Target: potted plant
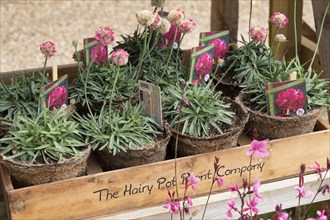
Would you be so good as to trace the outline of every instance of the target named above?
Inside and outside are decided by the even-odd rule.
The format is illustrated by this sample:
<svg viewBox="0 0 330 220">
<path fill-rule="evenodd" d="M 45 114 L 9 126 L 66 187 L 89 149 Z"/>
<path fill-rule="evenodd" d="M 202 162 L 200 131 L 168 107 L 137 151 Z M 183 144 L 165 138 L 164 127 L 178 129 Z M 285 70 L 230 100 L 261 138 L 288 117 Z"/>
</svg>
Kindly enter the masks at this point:
<svg viewBox="0 0 330 220">
<path fill-rule="evenodd" d="M 177 141 L 177 152 L 179 156 L 183 156 L 208 152 L 229 148 L 237 146 L 237 137 L 241 134 L 248 119 L 248 113 L 239 102 L 227 98 L 221 99 L 221 92 L 214 92 L 212 86 L 212 80 L 207 85 L 203 84 L 194 85 L 190 84 L 179 86 L 169 86 L 164 95 L 163 110 L 165 118 L 168 122 L 172 131 L 174 140 L 172 144 L 173 148 Z"/>
<path fill-rule="evenodd" d="M 250 114 L 248 129 L 250 136 L 254 136 L 259 139 L 266 138 L 273 139 L 280 138 L 307 133 L 312 132 L 316 123 L 317 119 L 321 114 L 325 107 L 330 107 L 330 99 L 326 89 L 328 79 L 320 79 L 318 74 L 313 71 L 310 65 L 307 70 L 301 65 L 296 50 L 296 57 L 287 64 L 284 60 L 281 62 L 277 61 L 273 58 L 269 60 L 269 64 L 267 69 L 263 70 L 262 74 L 258 74 L 254 81 L 243 85 L 243 93 L 248 94 L 245 103 Z M 266 100 L 267 95 L 266 88 L 266 84 L 273 83 L 283 83 L 289 80 L 288 73 L 293 73 L 297 75 L 297 79 L 303 79 L 306 83 L 306 98 L 302 92 L 297 89 L 289 89 L 278 95 L 275 101 L 278 107 L 286 109 L 287 113 L 272 116 L 267 113 L 267 105 L 271 105 Z M 271 19 L 272 23 L 280 28 L 284 26 L 287 21 L 285 16 L 280 13 L 274 13 Z M 306 101 L 307 105 L 307 112 L 301 111 L 301 107 L 297 109 L 296 104 L 289 104 L 293 102 L 297 103 Z M 286 40 L 284 35 L 276 35 L 275 40 L 278 44 L 277 48 Z M 270 54 L 271 57 L 276 57 L 276 51 L 274 55 Z M 311 64 L 314 62 L 312 58 Z"/>
</svg>

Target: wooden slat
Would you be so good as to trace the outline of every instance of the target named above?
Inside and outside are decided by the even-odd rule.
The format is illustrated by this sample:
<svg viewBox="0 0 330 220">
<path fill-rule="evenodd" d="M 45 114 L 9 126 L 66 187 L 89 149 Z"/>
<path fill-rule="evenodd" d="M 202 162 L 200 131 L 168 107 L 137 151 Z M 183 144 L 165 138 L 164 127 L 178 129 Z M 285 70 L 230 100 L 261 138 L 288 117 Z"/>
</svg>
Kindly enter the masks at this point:
<svg viewBox="0 0 330 220">
<path fill-rule="evenodd" d="M 0 164 L 0 179 L 1 179 L 0 183 L 3 194 L 3 199 L 5 204 L 7 216 L 11 216 L 10 208 L 9 207 L 9 203 L 10 201 L 8 197 L 8 193 L 14 189 L 9 173 L 6 167 L 5 168 L 3 164 Z"/>
<path fill-rule="evenodd" d="M 315 50 L 316 48 L 316 43 L 315 43 L 306 37 L 305 36 L 301 36 L 301 54 L 300 59 L 301 63 L 306 63 L 306 68 L 310 67 L 309 66 Z M 313 63 L 313 64 L 312 68 L 317 72 L 315 73 L 320 73 L 322 69 L 321 70 L 320 57 L 318 52 Z"/>
<path fill-rule="evenodd" d="M 101 167 L 97 161 L 97 160 L 94 153 L 92 152 L 89 157 L 87 163 L 87 174 L 90 175 L 100 173 L 104 172 L 103 171 Z"/>
<path fill-rule="evenodd" d="M 237 41 L 238 23 L 238 19 L 239 5 L 238 0 L 212 0 L 211 3 L 211 31 L 215 31 L 228 30 L 230 31 L 230 43 L 236 43 Z"/>
<path fill-rule="evenodd" d="M 330 78 L 330 58 L 329 60 L 330 54 L 330 10 L 328 10 L 327 16 L 325 20 L 322 35 L 319 46 L 319 50 L 320 56 L 321 66 L 324 72 L 323 75 L 324 78 Z M 328 1 L 312 0 L 315 24 L 317 32 L 317 36 L 319 36 L 322 21 L 327 5 L 330 2 Z M 330 124 L 330 111 L 328 111 L 328 116 L 329 122 Z M 330 93 L 329 89 L 328 92 Z"/>
<path fill-rule="evenodd" d="M 302 33 L 301 35 L 305 37 L 315 43 L 317 42 L 317 37 L 315 32 L 303 19 L 302 28 Z"/>
<path fill-rule="evenodd" d="M 174 160 L 167 161 L 92 175 L 53 183 L 12 190 L 8 194 L 12 219 L 23 219 L 27 217 L 36 219 L 49 218 L 57 219 L 90 218 L 133 210 L 162 203 L 167 195 L 166 183 L 162 183 L 163 177 L 173 191 L 172 181 L 174 176 Z M 303 135 L 270 141 L 269 145 L 270 157 L 253 161 L 254 169 L 252 173 L 252 178 L 258 178 L 262 181 L 267 181 L 284 179 L 297 174 L 301 163 L 312 165 L 315 160 L 320 162 L 323 167 L 330 149 L 329 130 Z M 239 183 L 243 177 L 247 177 L 246 169 L 249 164 L 249 157 L 246 156 L 246 152 L 250 146 L 244 146 L 221 151 L 181 158 L 177 162 L 179 177 L 187 172 L 192 172 L 202 177 L 196 196 L 207 193 L 209 189 L 213 167 L 214 156 L 220 157 L 221 168 L 219 174 L 224 176 L 228 185 Z M 129 194 L 128 189 L 138 187 L 141 191 L 135 194 Z M 108 189 L 108 201 L 105 193 Z M 241 175 L 239 170 L 245 171 Z"/>
<path fill-rule="evenodd" d="M 274 212 L 276 204 L 282 204 L 282 208 L 285 209 L 296 207 L 298 203 L 297 194 L 293 187 L 298 185 L 299 178 L 295 177 L 295 178 L 288 179 L 276 182 L 261 184 L 259 191 L 263 198 L 259 205 L 258 203 L 259 214 Z M 98 219 L 99 220 L 139 219 L 148 220 L 154 220 L 169 219 L 170 213 L 160 205 L 154 207 L 142 209 L 134 211 Z M 232 193 L 226 192 L 213 194 L 212 193 L 205 216 L 205 219 L 212 219 L 216 220 L 225 218 L 225 214 L 228 210 L 228 202 L 230 198 L 235 197 Z M 193 199 L 193 206 L 190 211 L 200 210 L 198 215 L 192 219 L 201 219 L 207 198 L 207 195 Z M 305 188 L 313 192 L 316 192 L 319 184 L 318 176 L 314 174 L 305 175 Z M 315 202 L 327 201 L 329 198 L 320 194 L 314 201 Z M 301 199 L 301 205 L 306 205 L 310 203 L 310 199 Z M 330 176 L 329 173 L 324 182 L 330 184 Z M 235 215 L 232 219 L 237 219 L 240 217 Z M 174 219 L 179 219 L 179 216 L 174 216 Z M 236 197 L 236 204 L 240 204 Z"/>
<path fill-rule="evenodd" d="M 292 0 L 288 1 L 270 0 L 270 17 L 275 12 L 280 12 L 284 14 L 289 18 L 289 22 L 284 29 L 279 29 L 277 34 L 284 34 L 288 40 L 285 44 L 282 43 L 279 49 L 278 54 L 278 58 L 282 58 L 285 53 L 285 55 L 287 60 L 291 59 L 291 58 L 295 57 L 295 48 L 294 25 L 294 1 Z M 302 18 L 302 14 L 303 0 L 297 0 L 296 20 L 297 28 L 297 36 L 298 54 L 300 54 L 301 34 Z M 273 45 L 276 29 L 274 26 L 269 23 L 269 34 L 270 32 L 269 41 L 270 45 Z"/>
</svg>

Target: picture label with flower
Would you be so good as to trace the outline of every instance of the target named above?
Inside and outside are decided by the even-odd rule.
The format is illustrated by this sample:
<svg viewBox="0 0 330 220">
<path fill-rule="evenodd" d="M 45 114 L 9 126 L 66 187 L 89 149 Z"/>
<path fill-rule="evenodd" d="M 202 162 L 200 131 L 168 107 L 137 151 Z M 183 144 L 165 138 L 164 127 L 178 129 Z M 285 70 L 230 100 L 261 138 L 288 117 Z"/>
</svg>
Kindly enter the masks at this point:
<svg viewBox="0 0 330 220">
<path fill-rule="evenodd" d="M 152 118 L 156 121 L 159 126 L 163 126 L 162 109 L 161 92 L 160 87 L 151 83 L 144 81 L 140 80 L 138 81 L 139 87 L 139 100 L 142 106 L 142 114 L 145 116 L 151 117 Z"/>
<path fill-rule="evenodd" d="M 268 113 L 272 116 L 288 117 L 304 115 L 307 111 L 306 85 L 306 81 L 303 79 L 298 79 L 300 80 L 291 81 L 270 83 L 266 84 L 266 92 L 268 108 Z"/>
<path fill-rule="evenodd" d="M 45 91 L 41 96 L 42 100 L 44 98 L 47 107 L 51 110 L 55 109 L 59 109 L 66 106 L 68 103 L 68 77 L 66 74 L 57 80 L 50 83 L 45 87 Z"/>
<path fill-rule="evenodd" d="M 190 74 L 189 81 L 193 84 L 197 84 L 204 81 L 204 82 L 208 81 L 209 78 L 212 70 L 213 62 L 214 46 L 212 43 L 211 45 L 205 46 L 201 46 L 192 48 L 192 50 L 190 62 L 190 67 L 189 76 Z"/>
<path fill-rule="evenodd" d="M 229 31 L 227 30 L 225 31 L 217 32 L 213 31 L 209 32 L 201 32 L 200 34 L 199 45 L 202 46 L 206 46 L 212 44 L 214 44 L 215 47 L 214 52 L 214 63 L 216 64 L 221 63 L 221 59 L 224 60 L 225 60 L 227 51 L 228 51 L 229 38 Z"/>
<path fill-rule="evenodd" d="M 85 65 L 89 65 L 91 61 L 92 61 L 98 64 L 105 63 L 108 61 L 108 47 L 106 46 L 102 46 L 100 45 L 95 37 L 91 37 L 93 38 L 88 38 L 84 39 L 84 49 Z"/>
</svg>

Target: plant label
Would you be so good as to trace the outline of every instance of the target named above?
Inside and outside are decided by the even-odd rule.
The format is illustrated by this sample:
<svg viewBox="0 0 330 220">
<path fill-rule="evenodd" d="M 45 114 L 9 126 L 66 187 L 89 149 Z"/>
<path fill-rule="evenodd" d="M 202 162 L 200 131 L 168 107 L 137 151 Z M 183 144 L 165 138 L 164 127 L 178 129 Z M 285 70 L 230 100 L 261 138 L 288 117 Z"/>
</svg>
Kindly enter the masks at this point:
<svg viewBox="0 0 330 220">
<path fill-rule="evenodd" d="M 268 112 L 271 116 L 288 117 L 304 115 L 307 111 L 306 83 L 304 79 L 300 79 L 298 80 L 281 82 L 269 83 L 266 84 L 266 92 Z"/>
<path fill-rule="evenodd" d="M 139 85 L 139 100 L 142 106 L 142 114 L 144 115 L 153 118 L 162 128 L 163 122 L 162 115 L 162 111 L 161 92 L 160 87 L 151 83 L 144 81 L 140 80 L 138 81 Z"/>
<path fill-rule="evenodd" d="M 210 74 L 212 70 L 213 62 L 214 46 L 212 43 L 211 45 L 205 46 L 201 46 L 192 48 L 192 50 L 190 62 L 189 75 L 190 75 L 189 80 L 192 84 L 197 84 L 204 81 L 206 82 L 210 78 Z"/>
<path fill-rule="evenodd" d="M 57 80 L 52 82 L 47 85 L 46 86 L 44 90 L 41 94 L 41 100 L 44 100 L 46 104 L 46 108 L 47 107 L 51 110 L 55 109 L 59 109 L 63 107 L 66 107 L 68 103 L 68 75 L 63 76 Z"/>
</svg>

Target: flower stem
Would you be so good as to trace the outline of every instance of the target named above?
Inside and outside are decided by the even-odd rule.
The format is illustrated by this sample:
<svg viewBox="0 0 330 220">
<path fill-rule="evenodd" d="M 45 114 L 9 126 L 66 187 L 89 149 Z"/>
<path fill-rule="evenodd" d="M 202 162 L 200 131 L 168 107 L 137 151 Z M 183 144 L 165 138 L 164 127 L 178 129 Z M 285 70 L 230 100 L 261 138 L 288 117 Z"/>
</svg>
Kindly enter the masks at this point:
<svg viewBox="0 0 330 220">
<path fill-rule="evenodd" d="M 118 66 L 116 75 L 115 80 L 113 85 L 111 94 L 109 104 L 109 121 L 111 121 L 111 111 L 112 103 L 114 92 L 118 78 L 120 69 L 120 66 Z"/>
<path fill-rule="evenodd" d="M 142 55 L 141 53 L 139 63 L 138 65 L 136 77 L 137 76 L 139 79 L 140 75 L 140 71 L 143 63 L 146 50 L 147 44 L 147 40 L 148 36 L 146 35 L 147 31 L 147 27 L 145 27 L 144 33 L 145 31 L 144 38 L 144 43 L 142 51 Z"/>
<path fill-rule="evenodd" d="M 248 33 L 250 31 L 251 25 L 252 10 L 252 0 L 250 0 L 250 4 L 249 17 L 249 26 Z M 251 40 L 250 34 L 249 36 L 249 40 Z"/>
<path fill-rule="evenodd" d="M 215 180 L 215 178 L 216 172 L 214 172 L 211 186 L 209 191 L 208 196 L 204 209 L 202 217 L 202 220 L 204 219 L 207 208 L 211 194 Z"/>
<path fill-rule="evenodd" d="M 45 84 L 44 85 L 44 80 L 46 77 L 46 65 L 48 60 L 46 56 L 44 63 L 43 70 L 42 81 L 42 85 L 40 86 L 44 86 Z"/>
<path fill-rule="evenodd" d="M 295 42 L 295 55 L 296 59 L 298 59 L 298 55 L 297 40 L 297 33 L 296 18 L 296 0 L 294 0 L 294 26 Z"/>
<path fill-rule="evenodd" d="M 166 70 L 168 66 L 171 59 L 172 54 L 174 45 L 176 42 L 177 33 L 178 29 L 178 26 L 176 26 L 176 28 L 173 41 L 172 44 L 169 56 L 167 61 L 166 66 L 164 71 Z M 178 73 L 176 73 L 177 75 L 177 81 L 178 79 Z"/>
<path fill-rule="evenodd" d="M 313 57 L 310 63 L 308 70 L 309 73 L 311 73 L 311 71 L 312 65 L 315 59 L 316 55 L 316 54 L 318 50 L 319 45 L 323 30 L 323 28 L 326 16 L 327 16 L 327 14 L 330 4 L 330 2 L 329 2 L 325 11 L 324 14 L 321 25 L 318 38 L 317 44 L 314 52 Z"/>
</svg>

